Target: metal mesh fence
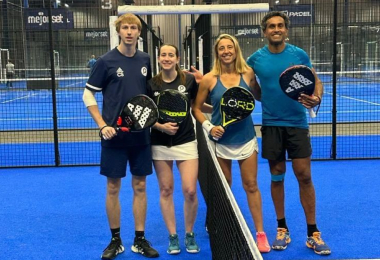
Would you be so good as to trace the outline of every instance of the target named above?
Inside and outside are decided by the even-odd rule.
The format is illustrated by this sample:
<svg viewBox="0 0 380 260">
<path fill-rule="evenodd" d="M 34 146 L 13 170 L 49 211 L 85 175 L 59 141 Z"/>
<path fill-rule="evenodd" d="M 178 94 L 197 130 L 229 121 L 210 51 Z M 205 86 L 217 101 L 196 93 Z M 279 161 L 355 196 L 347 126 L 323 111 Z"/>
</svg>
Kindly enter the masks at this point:
<svg viewBox="0 0 380 260">
<path fill-rule="evenodd" d="M 1 1 L 0 8 L 0 141 L 1 167 L 98 164 L 99 160 L 99 144 L 96 127 L 82 102 L 82 94 L 89 72 L 87 62 L 93 54 L 97 57 L 110 50 L 110 17 L 117 15 L 117 1 L 66 1 L 70 7 L 52 6 L 52 37 L 49 36 L 48 13 L 48 1 L 30 1 L 27 7 L 23 1 Z M 332 1 L 325 0 L 317 1 L 307 0 L 279 2 L 270 0 L 270 9 L 287 11 L 291 19 L 289 42 L 307 51 L 325 87 L 325 94 L 318 118 L 310 120 L 314 159 L 380 158 L 380 140 L 379 109 L 380 101 L 378 97 L 380 64 L 379 49 L 380 27 L 380 2 L 367 0 L 338 0 L 336 10 Z M 246 57 L 265 44 L 259 25 L 264 13 L 247 14 L 218 14 L 195 16 L 184 35 L 183 49 L 188 52 L 186 64 L 196 65 L 199 60 L 198 37 L 203 37 L 203 60 L 204 72 L 208 72 L 212 64 L 212 46 L 219 33 L 229 33 L 237 37 Z M 166 24 L 151 24 L 152 18 L 148 15 L 144 19 L 144 28 L 141 35 L 143 50 L 151 55 L 153 71 L 157 72 L 156 51 L 161 43 L 160 27 L 171 26 L 169 19 Z M 13 76 L 7 77 L 6 67 L 9 59 L 16 71 Z M 256 125 L 261 125 L 261 111 L 256 109 L 253 114 Z M 52 68 L 54 68 L 55 84 L 51 82 Z M 96 99 L 101 107 L 102 102 L 100 94 Z M 233 3 L 226 0 L 218 3 Z M 234 1 L 242 4 L 248 1 Z"/>
</svg>

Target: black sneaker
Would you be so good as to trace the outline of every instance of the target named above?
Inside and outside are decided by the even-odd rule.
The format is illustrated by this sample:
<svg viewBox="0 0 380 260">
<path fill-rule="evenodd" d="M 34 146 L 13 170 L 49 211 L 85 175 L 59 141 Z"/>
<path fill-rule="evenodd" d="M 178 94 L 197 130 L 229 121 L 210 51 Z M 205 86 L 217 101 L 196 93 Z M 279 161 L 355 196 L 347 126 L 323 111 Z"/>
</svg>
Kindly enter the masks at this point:
<svg viewBox="0 0 380 260">
<path fill-rule="evenodd" d="M 159 254 L 155 249 L 151 247 L 151 243 L 144 238 L 146 237 L 139 238 L 135 237 L 134 242 L 134 243 L 131 248 L 131 250 L 135 253 L 139 253 L 146 257 L 150 258 L 154 258 L 159 256 Z"/>
<path fill-rule="evenodd" d="M 105 248 L 101 257 L 101 259 L 106 260 L 113 259 L 119 254 L 124 252 L 124 247 L 120 238 L 117 237 L 113 237 L 109 245 Z"/>
</svg>

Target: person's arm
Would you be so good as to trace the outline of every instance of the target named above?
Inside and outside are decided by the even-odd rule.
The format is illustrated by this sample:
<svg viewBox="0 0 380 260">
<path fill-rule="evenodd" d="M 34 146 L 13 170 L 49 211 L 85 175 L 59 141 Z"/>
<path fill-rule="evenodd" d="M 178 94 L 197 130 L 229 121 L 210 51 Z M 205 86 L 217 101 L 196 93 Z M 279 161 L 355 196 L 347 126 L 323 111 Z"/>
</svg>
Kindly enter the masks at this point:
<svg viewBox="0 0 380 260">
<path fill-rule="evenodd" d="M 85 88 L 83 95 L 83 100 L 89 112 L 96 124 L 97 124 L 101 134 L 105 140 L 108 140 L 112 138 L 117 134 L 116 131 L 112 126 L 108 126 L 107 124 L 102 117 L 98 107 L 98 105 L 95 98 L 95 92 L 89 90 L 89 89 Z"/>
<path fill-rule="evenodd" d="M 224 132 L 224 129 L 220 126 L 214 126 L 210 121 L 206 119 L 205 115 L 202 113 L 202 109 L 209 93 L 209 88 L 214 82 L 214 76 L 210 74 L 206 74 L 203 78 L 199 85 L 197 96 L 194 103 L 192 111 L 194 116 L 198 122 L 199 121 L 202 125 L 202 126 L 210 135 L 214 137 L 221 138 Z"/>
<path fill-rule="evenodd" d="M 252 68 L 252 70 L 248 72 L 250 77 L 250 80 L 249 85 L 251 89 L 251 91 L 254 96 L 256 100 L 261 101 L 261 88 L 257 81 L 256 76 L 253 70 Z"/>
</svg>

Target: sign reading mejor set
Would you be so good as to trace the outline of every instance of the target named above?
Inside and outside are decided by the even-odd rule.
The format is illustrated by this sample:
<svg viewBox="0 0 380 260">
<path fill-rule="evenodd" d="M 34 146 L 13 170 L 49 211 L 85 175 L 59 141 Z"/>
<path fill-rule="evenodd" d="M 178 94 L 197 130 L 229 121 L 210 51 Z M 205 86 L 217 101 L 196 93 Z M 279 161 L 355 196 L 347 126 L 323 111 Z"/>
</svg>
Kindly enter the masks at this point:
<svg viewBox="0 0 380 260">
<path fill-rule="evenodd" d="M 315 17 L 313 5 L 306 5 L 299 4 L 295 5 L 276 5 L 274 6 L 274 10 L 279 11 L 281 11 L 288 15 L 291 25 L 302 25 L 314 23 L 315 19 Z"/>
<path fill-rule="evenodd" d="M 25 19 L 26 29 L 43 30 L 48 30 L 49 26 L 49 20 L 48 9 L 25 9 Z M 53 30 L 64 29 L 74 29 L 74 24 L 73 13 L 64 9 L 52 9 L 52 22 Z"/>
<path fill-rule="evenodd" d="M 245 37 L 256 38 L 260 38 L 261 36 L 261 27 L 258 25 L 253 25 L 251 26 L 236 26 L 235 29 L 235 36 L 238 37 Z"/>
</svg>

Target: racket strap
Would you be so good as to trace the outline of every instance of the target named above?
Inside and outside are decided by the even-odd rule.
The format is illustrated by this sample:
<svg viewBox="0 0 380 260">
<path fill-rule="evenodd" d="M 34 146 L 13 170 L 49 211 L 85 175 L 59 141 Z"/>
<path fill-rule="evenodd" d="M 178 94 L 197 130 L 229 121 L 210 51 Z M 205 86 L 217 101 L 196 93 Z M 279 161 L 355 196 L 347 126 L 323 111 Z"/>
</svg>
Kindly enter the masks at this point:
<svg viewBox="0 0 380 260">
<path fill-rule="evenodd" d="M 317 115 L 321 105 L 322 100 L 321 97 L 317 96 L 315 96 L 319 99 L 319 103 L 317 108 L 315 112 L 316 116 Z"/>
<path fill-rule="evenodd" d="M 102 130 L 106 127 L 108 127 L 108 125 L 104 125 L 104 126 L 100 128 L 99 132 L 99 136 L 101 139 L 103 135 L 102 134 Z"/>
<path fill-rule="evenodd" d="M 209 120 L 205 120 L 202 124 L 203 130 L 204 128 L 209 135 L 211 131 L 213 127 L 214 127 L 216 126 L 212 124 Z"/>
</svg>

